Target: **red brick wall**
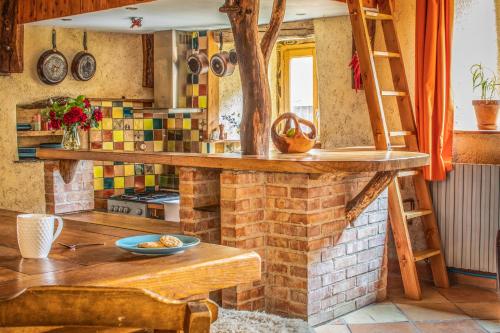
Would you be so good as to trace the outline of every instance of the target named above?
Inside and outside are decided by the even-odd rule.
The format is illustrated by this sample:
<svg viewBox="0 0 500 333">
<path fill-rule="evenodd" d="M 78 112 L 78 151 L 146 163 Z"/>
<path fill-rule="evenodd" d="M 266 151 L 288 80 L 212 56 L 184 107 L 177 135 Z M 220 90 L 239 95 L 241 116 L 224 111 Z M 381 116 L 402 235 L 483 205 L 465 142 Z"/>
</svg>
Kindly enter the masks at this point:
<svg viewBox="0 0 500 333">
<path fill-rule="evenodd" d="M 203 241 L 216 244 L 220 244 L 220 212 L 218 206 L 214 212 L 196 209 L 210 207 L 214 208 L 219 205 L 220 199 L 220 170 L 196 168 L 184 168 L 180 168 L 179 181 L 180 203 L 180 225 L 182 234 L 197 236 Z"/>
<path fill-rule="evenodd" d="M 365 174 L 344 178 L 340 176 L 232 171 L 224 171 L 221 175 L 221 229 L 223 245 L 255 250 L 262 256 L 263 270 L 262 281 L 223 291 L 223 305 L 239 309 L 258 310 L 306 319 L 313 324 L 327 321 L 375 301 L 377 297 L 385 294 L 386 278 L 383 258 L 387 219 L 387 194 L 383 194 L 349 227 L 346 222 L 344 212 L 346 202 L 357 194 L 369 180 L 371 175 Z"/>
<path fill-rule="evenodd" d="M 59 172 L 59 163 L 56 161 L 45 161 L 44 166 L 45 194 L 46 204 L 46 213 L 59 214 L 94 209 L 93 173 L 93 161 L 80 161 L 77 170 L 73 179 L 70 184 L 65 184 Z"/>
</svg>

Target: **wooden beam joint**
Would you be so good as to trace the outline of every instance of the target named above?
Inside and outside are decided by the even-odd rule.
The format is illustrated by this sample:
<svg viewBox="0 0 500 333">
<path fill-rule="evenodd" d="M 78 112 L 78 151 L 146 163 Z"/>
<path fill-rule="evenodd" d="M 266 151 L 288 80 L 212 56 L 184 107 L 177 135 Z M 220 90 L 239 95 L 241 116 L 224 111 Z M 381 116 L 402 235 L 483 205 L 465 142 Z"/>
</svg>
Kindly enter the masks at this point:
<svg viewBox="0 0 500 333">
<path fill-rule="evenodd" d="M 396 177 L 397 173 L 396 171 L 384 171 L 380 172 L 377 172 L 373 178 L 370 181 L 357 196 L 348 202 L 345 209 L 346 214 L 346 218 L 349 223 L 353 222 L 362 212 L 367 207 L 371 204 L 390 183 Z"/>
</svg>

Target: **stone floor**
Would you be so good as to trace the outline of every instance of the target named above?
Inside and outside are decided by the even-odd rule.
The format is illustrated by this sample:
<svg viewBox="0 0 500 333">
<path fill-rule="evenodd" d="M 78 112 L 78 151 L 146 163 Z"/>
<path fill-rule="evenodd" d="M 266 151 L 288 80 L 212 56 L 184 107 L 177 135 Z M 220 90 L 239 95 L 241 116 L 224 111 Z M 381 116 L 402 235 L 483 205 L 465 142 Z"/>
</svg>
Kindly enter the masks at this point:
<svg viewBox="0 0 500 333">
<path fill-rule="evenodd" d="M 369 306 L 346 315 L 328 324 L 314 328 L 317 333 L 436 333 L 440 332 L 453 333 L 500 332 L 500 294 L 494 291 L 462 285 L 456 285 L 448 289 L 440 289 L 429 286 L 423 286 L 423 301 L 412 301 L 404 298 L 402 290 L 391 290 L 387 301 Z"/>
</svg>

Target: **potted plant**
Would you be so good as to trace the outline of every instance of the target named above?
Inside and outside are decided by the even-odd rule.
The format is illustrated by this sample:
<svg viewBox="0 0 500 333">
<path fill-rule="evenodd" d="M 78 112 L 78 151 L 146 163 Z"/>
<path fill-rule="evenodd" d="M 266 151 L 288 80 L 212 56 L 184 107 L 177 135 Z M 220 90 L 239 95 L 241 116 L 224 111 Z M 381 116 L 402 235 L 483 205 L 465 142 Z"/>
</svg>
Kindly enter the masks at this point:
<svg viewBox="0 0 500 333">
<path fill-rule="evenodd" d="M 55 102 L 49 107 L 42 112 L 42 116 L 49 122 L 49 127 L 52 129 L 57 130 L 62 128 L 64 130 L 62 143 L 63 149 L 74 150 L 78 150 L 80 147 L 80 139 L 78 129 L 87 131 L 91 128 L 97 128 L 103 116 L 100 108 L 91 106 L 89 100 L 81 95 L 74 99 L 70 98 L 66 101 L 61 103 Z"/>
<path fill-rule="evenodd" d="M 481 99 L 471 101 L 474 107 L 479 130 L 497 130 L 497 122 L 498 110 L 500 106 L 500 100 L 494 98 L 498 95 L 497 86 L 500 84 L 494 72 L 480 64 L 474 64 L 470 70 L 472 75 L 473 91 L 480 89 L 481 93 Z"/>
</svg>

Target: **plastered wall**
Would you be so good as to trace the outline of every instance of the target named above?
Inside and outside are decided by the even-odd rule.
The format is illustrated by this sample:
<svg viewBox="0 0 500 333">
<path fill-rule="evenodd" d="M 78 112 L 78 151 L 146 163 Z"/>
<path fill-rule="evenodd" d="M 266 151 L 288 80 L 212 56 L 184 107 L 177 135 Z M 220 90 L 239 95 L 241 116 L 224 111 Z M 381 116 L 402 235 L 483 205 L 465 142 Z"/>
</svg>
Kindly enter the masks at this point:
<svg viewBox="0 0 500 333">
<path fill-rule="evenodd" d="M 331 18 L 318 19 L 314 20 L 315 34 L 317 51 L 319 98 L 321 117 L 321 141 L 324 148 L 331 149 L 339 147 L 373 145 L 372 134 L 364 91 L 355 92 L 352 88 L 351 81 L 351 72 L 348 66 L 352 56 L 352 30 L 349 16 L 340 16 Z M 415 79 L 414 68 L 415 19 L 416 5 L 415 0 L 396 0 L 395 9 L 395 20 L 407 73 L 412 101 L 414 96 L 414 83 Z M 392 88 L 388 64 L 387 60 L 377 60 L 380 81 L 382 87 L 387 89 Z M 390 129 L 395 130 L 400 129 L 400 123 L 394 112 L 396 105 L 394 100 L 385 100 L 387 119 Z M 375 49 L 385 50 L 383 39 L 382 29 L 379 24 L 376 29 Z"/>
<path fill-rule="evenodd" d="M 0 75 L 0 208 L 30 212 L 44 212 L 45 208 L 43 162 L 27 163 L 14 163 L 17 154 L 16 129 L 16 104 L 27 103 L 52 96 L 76 96 L 82 93 L 90 97 L 119 98 L 123 96 L 130 98 L 153 98 L 153 90 L 142 87 L 142 44 L 140 35 L 90 32 L 88 38 L 89 51 L 94 55 L 97 61 L 97 72 L 94 78 L 87 82 L 80 82 L 73 79 L 70 74 L 62 83 L 56 86 L 49 86 L 40 82 L 36 73 L 36 65 L 39 55 L 50 47 L 51 28 L 26 26 L 24 45 L 24 73 L 4 77 Z M 70 63 L 74 55 L 82 49 L 82 31 L 73 29 L 57 29 L 57 47 L 65 55 Z"/>
</svg>

